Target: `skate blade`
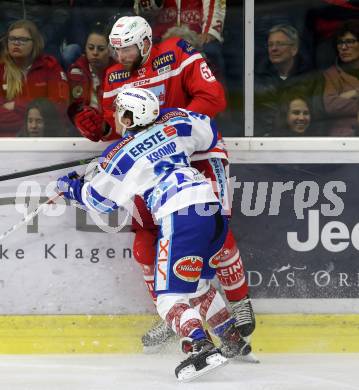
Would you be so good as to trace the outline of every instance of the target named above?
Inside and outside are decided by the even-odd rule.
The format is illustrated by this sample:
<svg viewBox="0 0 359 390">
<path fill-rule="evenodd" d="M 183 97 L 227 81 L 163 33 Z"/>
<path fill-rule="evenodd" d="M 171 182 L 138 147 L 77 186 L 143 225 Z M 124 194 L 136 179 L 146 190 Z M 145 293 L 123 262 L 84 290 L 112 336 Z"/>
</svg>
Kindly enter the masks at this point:
<svg viewBox="0 0 359 390">
<path fill-rule="evenodd" d="M 242 355 L 238 355 L 232 358 L 231 361 L 256 364 L 260 363 L 260 361 L 253 352 L 250 352 L 250 353 L 244 356 Z"/>
<path fill-rule="evenodd" d="M 192 364 L 182 369 L 178 374 L 177 378 L 179 382 L 189 382 L 197 378 L 206 374 L 211 371 L 227 364 L 228 364 L 228 359 L 223 356 L 219 353 L 207 356 L 206 361 L 208 365 L 198 372 Z"/>
</svg>

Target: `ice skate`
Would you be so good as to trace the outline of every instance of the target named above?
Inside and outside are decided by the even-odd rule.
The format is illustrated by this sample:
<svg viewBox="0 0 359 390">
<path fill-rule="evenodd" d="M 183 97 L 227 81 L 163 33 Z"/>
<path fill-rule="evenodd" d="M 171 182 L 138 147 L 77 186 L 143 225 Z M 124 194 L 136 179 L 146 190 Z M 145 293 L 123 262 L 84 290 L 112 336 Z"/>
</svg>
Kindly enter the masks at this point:
<svg viewBox="0 0 359 390">
<path fill-rule="evenodd" d="M 182 350 L 186 353 L 191 355 L 179 365 L 175 368 L 175 374 L 178 380 L 182 382 L 189 382 L 219 367 L 228 363 L 228 359 L 223 356 L 221 352 L 212 342 L 207 339 L 197 340 L 192 340 L 187 338 L 182 341 Z"/>
<path fill-rule="evenodd" d="M 255 322 L 255 317 L 249 296 L 247 294 L 242 300 L 234 302 L 230 302 L 231 309 L 234 317 L 236 321 L 236 325 L 239 329 L 240 333 L 243 338 L 247 337 L 252 334 L 255 328 L 256 323 Z"/>
<path fill-rule="evenodd" d="M 238 356 L 245 356 L 251 353 L 251 348 L 250 344 L 245 341 L 241 336 L 240 332 L 238 328 L 235 324 L 231 324 L 223 333 L 220 337 L 221 343 L 222 343 L 220 347 L 222 354 L 227 358 L 232 358 Z"/>
<path fill-rule="evenodd" d="M 175 336 L 175 332 L 167 325 L 165 321 L 160 320 L 142 336 L 143 352 L 147 354 L 158 353 L 173 336 Z"/>
</svg>

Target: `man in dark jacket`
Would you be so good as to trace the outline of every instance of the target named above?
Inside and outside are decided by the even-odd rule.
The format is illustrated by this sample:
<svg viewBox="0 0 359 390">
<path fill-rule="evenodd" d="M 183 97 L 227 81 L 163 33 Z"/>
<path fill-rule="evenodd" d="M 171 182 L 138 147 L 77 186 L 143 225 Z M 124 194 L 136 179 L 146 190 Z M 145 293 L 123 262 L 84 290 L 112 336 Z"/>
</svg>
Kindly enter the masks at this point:
<svg viewBox="0 0 359 390">
<path fill-rule="evenodd" d="M 302 58 L 299 52 L 300 44 L 298 33 L 294 27 L 282 24 L 272 27 L 269 31 L 267 43 L 268 59 L 255 74 L 255 100 L 254 121 L 255 125 L 254 132 L 256 136 L 271 135 L 275 130 L 273 126 L 275 116 L 281 101 L 282 96 L 284 91 L 292 90 L 298 92 L 298 88 L 303 95 L 312 97 L 322 96 L 315 91 L 317 86 L 316 75 L 311 72 L 311 67 Z M 314 103 L 320 106 L 320 102 Z"/>
</svg>

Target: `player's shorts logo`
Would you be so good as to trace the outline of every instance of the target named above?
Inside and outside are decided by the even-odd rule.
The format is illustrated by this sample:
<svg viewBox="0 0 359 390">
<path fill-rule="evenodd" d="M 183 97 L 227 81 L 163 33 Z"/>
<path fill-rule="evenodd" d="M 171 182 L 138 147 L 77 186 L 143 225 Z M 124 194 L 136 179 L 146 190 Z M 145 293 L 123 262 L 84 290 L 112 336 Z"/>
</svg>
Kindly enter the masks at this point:
<svg viewBox="0 0 359 390">
<path fill-rule="evenodd" d="M 170 248 L 170 241 L 163 238 L 159 240 L 158 245 L 157 265 L 155 281 L 155 289 L 160 291 L 161 290 L 165 290 L 167 287 L 168 277 L 167 272 L 168 274 L 168 260 Z"/>
<path fill-rule="evenodd" d="M 189 282 L 195 282 L 199 280 L 203 266 L 203 259 L 198 256 L 185 256 L 176 261 L 173 267 L 173 271 L 176 276 L 180 279 Z"/>
</svg>

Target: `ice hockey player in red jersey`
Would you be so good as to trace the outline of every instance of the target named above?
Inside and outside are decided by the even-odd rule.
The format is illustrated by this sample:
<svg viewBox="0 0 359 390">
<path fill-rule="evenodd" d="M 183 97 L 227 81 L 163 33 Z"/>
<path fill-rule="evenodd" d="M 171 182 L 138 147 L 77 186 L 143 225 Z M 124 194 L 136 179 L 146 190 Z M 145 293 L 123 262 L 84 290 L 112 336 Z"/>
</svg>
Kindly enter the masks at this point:
<svg viewBox="0 0 359 390">
<path fill-rule="evenodd" d="M 87 107 L 75 116 L 75 124 L 84 136 L 94 141 L 115 139 L 119 137 L 115 132 L 114 113 L 114 102 L 117 94 L 125 88 L 136 87 L 150 89 L 159 99 L 161 108 L 174 107 L 182 107 L 188 110 L 203 113 L 213 118 L 218 113 L 224 110 L 226 105 L 223 87 L 215 78 L 204 59 L 189 43 L 179 38 L 171 38 L 156 45 L 152 45 L 152 31 L 146 20 L 138 16 L 120 18 L 113 26 L 110 36 L 110 43 L 116 52 L 118 63 L 108 69 L 104 79 L 103 116 L 95 109 Z M 232 233 L 229 229 L 216 273 L 232 309 L 238 327 L 243 337 L 249 336 L 255 330 L 255 319 L 249 296 L 240 254 Z M 156 297 L 153 292 L 154 276 L 155 245 L 157 228 L 143 206 L 141 199 L 137 199 L 136 205 L 140 212 L 144 227 L 134 222 L 135 239 L 134 244 L 134 256 L 142 267 L 146 284 L 155 301 Z M 226 170 L 228 166 L 227 154 L 220 136 L 217 145 L 208 152 L 194 154 L 191 158 L 191 164 L 212 181 L 216 192 L 223 206 L 228 209 Z M 164 342 L 174 333 L 161 321 L 157 326 L 148 331 L 143 338 L 144 347 L 154 347 Z"/>
</svg>

